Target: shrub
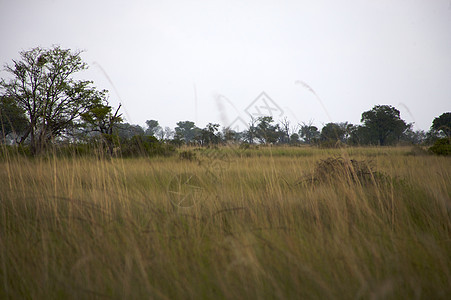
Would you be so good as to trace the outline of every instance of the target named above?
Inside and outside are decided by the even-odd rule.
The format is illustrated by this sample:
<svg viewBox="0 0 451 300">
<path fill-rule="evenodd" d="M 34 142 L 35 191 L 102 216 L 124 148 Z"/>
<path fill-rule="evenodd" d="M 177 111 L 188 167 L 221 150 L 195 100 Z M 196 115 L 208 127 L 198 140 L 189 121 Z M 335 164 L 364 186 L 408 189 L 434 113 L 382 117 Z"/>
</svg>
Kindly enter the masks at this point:
<svg viewBox="0 0 451 300">
<path fill-rule="evenodd" d="M 135 156 L 154 156 L 158 155 L 163 156 L 168 156 L 174 154 L 175 150 L 174 146 L 163 143 L 159 141 L 153 136 L 144 136 L 136 135 L 130 139 L 123 142 L 121 146 L 121 152 L 122 156 L 126 157 Z"/>
<path fill-rule="evenodd" d="M 451 155 L 451 139 L 449 138 L 443 138 L 436 140 L 433 146 L 429 148 L 429 151 L 434 154 L 438 155 L 442 155 L 447 156 Z"/>
</svg>

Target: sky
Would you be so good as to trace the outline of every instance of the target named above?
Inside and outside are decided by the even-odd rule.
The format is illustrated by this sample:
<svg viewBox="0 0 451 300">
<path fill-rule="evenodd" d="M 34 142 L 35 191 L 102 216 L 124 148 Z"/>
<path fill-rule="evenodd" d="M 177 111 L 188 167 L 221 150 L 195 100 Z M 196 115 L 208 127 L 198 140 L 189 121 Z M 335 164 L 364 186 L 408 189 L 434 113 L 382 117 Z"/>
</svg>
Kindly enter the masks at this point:
<svg viewBox="0 0 451 300">
<path fill-rule="evenodd" d="M 359 125 L 362 112 L 370 110 L 374 105 L 392 105 L 401 112 L 401 118 L 410 123 L 414 122 L 414 129 L 428 130 L 434 118 L 451 110 L 451 0 L 302 0 L 196 1 L 168 0 L 162 1 L 127 0 L 0 0 L 0 78 L 8 76 L 2 66 L 20 57 L 18 52 L 36 47 L 48 48 L 56 45 L 74 50 L 83 50 L 82 58 L 90 67 L 77 77 L 93 81 L 97 88 L 110 90 L 109 103 L 116 108 L 120 103 L 127 122 L 144 126 L 146 120 L 158 120 L 161 125 L 173 128 L 178 121 L 194 121 L 200 128 L 211 122 L 242 130 L 252 117 L 271 115 L 275 121 L 289 120 L 293 129 L 297 124 L 310 123 L 320 128 L 328 122 L 348 122 Z"/>
</svg>

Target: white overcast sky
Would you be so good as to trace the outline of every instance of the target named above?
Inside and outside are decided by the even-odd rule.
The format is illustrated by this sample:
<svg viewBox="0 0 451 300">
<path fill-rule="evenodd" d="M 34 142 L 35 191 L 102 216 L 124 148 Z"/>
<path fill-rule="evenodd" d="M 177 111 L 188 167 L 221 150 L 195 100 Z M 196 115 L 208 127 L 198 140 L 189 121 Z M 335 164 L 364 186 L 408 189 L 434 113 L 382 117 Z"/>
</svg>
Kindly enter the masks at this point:
<svg viewBox="0 0 451 300">
<path fill-rule="evenodd" d="M 401 117 L 408 122 L 415 122 L 415 129 L 429 129 L 433 118 L 451 109 L 451 0 L 362 0 L 234 1 L 208 1 L 70 0 L 0 0 L 0 63 L 4 65 L 19 57 L 19 51 L 37 47 L 50 47 L 55 44 L 65 48 L 85 50 L 82 57 L 91 67 L 80 76 L 94 81 L 97 88 L 110 90 L 110 103 L 115 106 L 122 102 L 127 122 L 143 125 L 147 119 L 157 119 L 162 126 L 174 127 L 177 121 L 192 120 L 201 128 L 209 122 L 230 125 L 238 116 L 247 121 L 251 118 L 245 113 L 259 108 L 263 115 L 262 99 L 253 102 L 263 91 L 273 100 L 267 104 L 279 110 L 273 112 L 276 121 L 286 117 L 294 124 L 311 121 L 320 128 L 324 123 L 348 121 L 358 125 L 362 113 L 377 104 L 391 104 L 401 111 Z M 2 70 L 0 77 L 8 75 Z"/>
</svg>

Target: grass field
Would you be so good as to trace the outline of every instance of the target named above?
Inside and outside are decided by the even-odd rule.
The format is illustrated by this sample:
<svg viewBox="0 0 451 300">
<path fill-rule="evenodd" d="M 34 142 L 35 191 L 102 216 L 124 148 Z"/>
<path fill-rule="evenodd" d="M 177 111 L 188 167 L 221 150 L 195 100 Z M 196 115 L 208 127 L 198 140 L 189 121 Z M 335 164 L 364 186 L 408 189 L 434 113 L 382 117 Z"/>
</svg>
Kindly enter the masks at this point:
<svg viewBox="0 0 451 300">
<path fill-rule="evenodd" d="M 42 158 L 30 159 L 11 156 L 0 162 L 0 299 L 78 299 L 82 298 L 145 299 L 247 299 L 251 298 L 366 299 L 394 298 L 399 299 L 446 299 L 451 293 L 451 158 L 425 155 L 407 148 L 364 148 L 332 149 L 262 147 L 258 149 L 221 148 L 216 150 L 184 149 L 194 155 L 182 160 L 177 156 L 146 159 Z"/>
</svg>

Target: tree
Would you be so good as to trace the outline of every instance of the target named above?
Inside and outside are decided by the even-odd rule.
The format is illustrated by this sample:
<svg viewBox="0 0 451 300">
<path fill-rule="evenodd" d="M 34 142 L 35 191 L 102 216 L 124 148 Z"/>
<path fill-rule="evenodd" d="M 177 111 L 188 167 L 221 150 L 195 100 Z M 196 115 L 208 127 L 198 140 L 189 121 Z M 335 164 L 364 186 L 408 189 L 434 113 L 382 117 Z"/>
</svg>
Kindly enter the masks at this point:
<svg viewBox="0 0 451 300">
<path fill-rule="evenodd" d="M 248 129 L 243 131 L 242 134 L 244 141 L 250 144 L 253 144 L 255 139 L 257 136 L 257 119 L 252 117 L 248 125 Z"/>
<path fill-rule="evenodd" d="M 260 117 L 257 119 L 258 123 L 256 127 L 257 138 L 259 139 L 261 143 L 269 144 L 273 144 L 278 140 L 280 133 L 280 129 L 278 124 L 276 125 L 272 125 L 274 119 L 270 116 L 263 116 L 265 117 Z"/>
<path fill-rule="evenodd" d="M 106 103 L 104 104 L 98 104 L 92 107 L 86 112 L 81 114 L 81 118 L 89 127 L 90 131 L 96 131 L 105 134 L 112 135 L 114 129 L 117 125 L 123 121 L 122 114 L 119 114 L 120 105 L 113 114 L 113 108 Z"/>
<path fill-rule="evenodd" d="M 163 139 L 167 139 L 168 140 L 172 138 L 173 138 L 174 134 L 174 132 L 171 128 L 166 126 L 164 129 L 162 134 L 163 138 Z"/>
<path fill-rule="evenodd" d="M 303 139 L 305 143 L 310 144 L 320 138 L 320 133 L 317 127 L 312 125 L 312 122 L 308 123 L 310 124 L 302 123 L 301 127 L 298 132 L 299 136 Z"/>
<path fill-rule="evenodd" d="M 115 134 L 120 138 L 124 140 L 128 140 L 134 137 L 135 136 L 141 136 L 145 135 L 145 132 L 143 128 L 139 125 L 132 124 L 126 123 L 121 123 L 119 124 L 118 124 L 116 129 L 114 133 Z"/>
<path fill-rule="evenodd" d="M 14 133 L 17 135 L 19 135 L 25 131 L 28 125 L 28 121 L 25 115 L 23 110 L 18 107 L 15 102 L 14 99 L 6 96 L 0 96 L 0 141 L 4 141 L 9 134 Z"/>
<path fill-rule="evenodd" d="M 343 141 L 346 132 L 345 130 L 345 126 L 342 125 L 337 123 L 328 123 L 322 128 L 321 133 L 321 140 L 326 141 L 333 141 L 331 142 Z"/>
<path fill-rule="evenodd" d="M 361 121 L 366 129 L 372 143 L 378 144 L 382 146 L 394 141 L 398 141 L 404 132 L 410 126 L 405 121 L 400 118 L 400 112 L 392 106 L 388 105 L 376 105 L 369 111 L 362 113 Z"/>
<path fill-rule="evenodd" d="M 29 138 L 31 153 L 36 154 L 43 150 L 53 139 L 61 135 L 72 126 L 75 120 L 92 107 L 101 104 L 107 91 L 99 91 L 91 86 L 92 81 L 77 80 L 73 79 L 74 74 L 87 68 L 87 64 L 83 62 L 80 56 L 81 51 L 73 52 L 69 49 L 61 49 L 58 45 L 50 49 L 46 49 L 38 47 L 30 50 L 20 52 L 21 60 L 13 60 L 12 65 L 6 65 L 5 69 L 11 76 L 10 80 L 1 79 L 0 84 L 0 89 L 5 96 L 12 98 L 16 105 L 23 110 L 28 120 L 28 125 L 21 138 L 20 144 Z"/>
<path fill-rule="evenodd" d="M 279 125 L 281 137 L 280 135 L 281 142 L 282 144 L 286 144 L 290 143 L 290 133 L 289 135 L 290 129 L 290 122 L 286 116 L 285 118 L 280 121 L 280 127 Z"/>
<path fill-rule="evenodd" d="M 451 135 L 451 112 L 446 112 L 441 115 L 433 120 L 433 123 L 431 127 L 432 130 L 441 131 L 446 137 L 450 137 Z"/>
<path fill-rule="evenodd" d="M 160 126 L 158 121 L 156 120 L 147 120 L 146 123 L 147 127 L 146 132 L 147 135 L 149 135 L 157 137 L 162 137 L 160 136 L 164 135 L 162 127 Z"/>
<path fill-rule="evenodd" d="M 99 132 L 102 136 L 103 139 L 109 150 L 112 155 L 114 146 L 113 143 L 113 135 L 114 131 L 123 120 L 122 118 L 122 114 L 119 114 L 119 110 L 121 106 L 120 104 L 113 114 L 113 108 L 109 106 L 106 99 L 104 104 L 98 104 L 90 107 L 88 111 L 80 115 L 83 122 L 84 127 L 90 131 Z"/>
<path fill-rule="evenodd" d="M 180 121 L 176 123 L 177 127 L 175 127 L 175 133 L 176 139 L 182 140 L 186 143 L 188 143 L 192 142 L 199 133 L 200 129 L 196 127 L 194 122 L 190 121 Z"/>
<path fill-rule="evenodd" d="M 201 143 L 204 145 L 217 144 L 221 141 L 221 137 L 218 131 L 219 131 L 219 124 L 208 123 L 206 127 L 207 128 L 202 129 L 200 135 Z"/>
</svg>

